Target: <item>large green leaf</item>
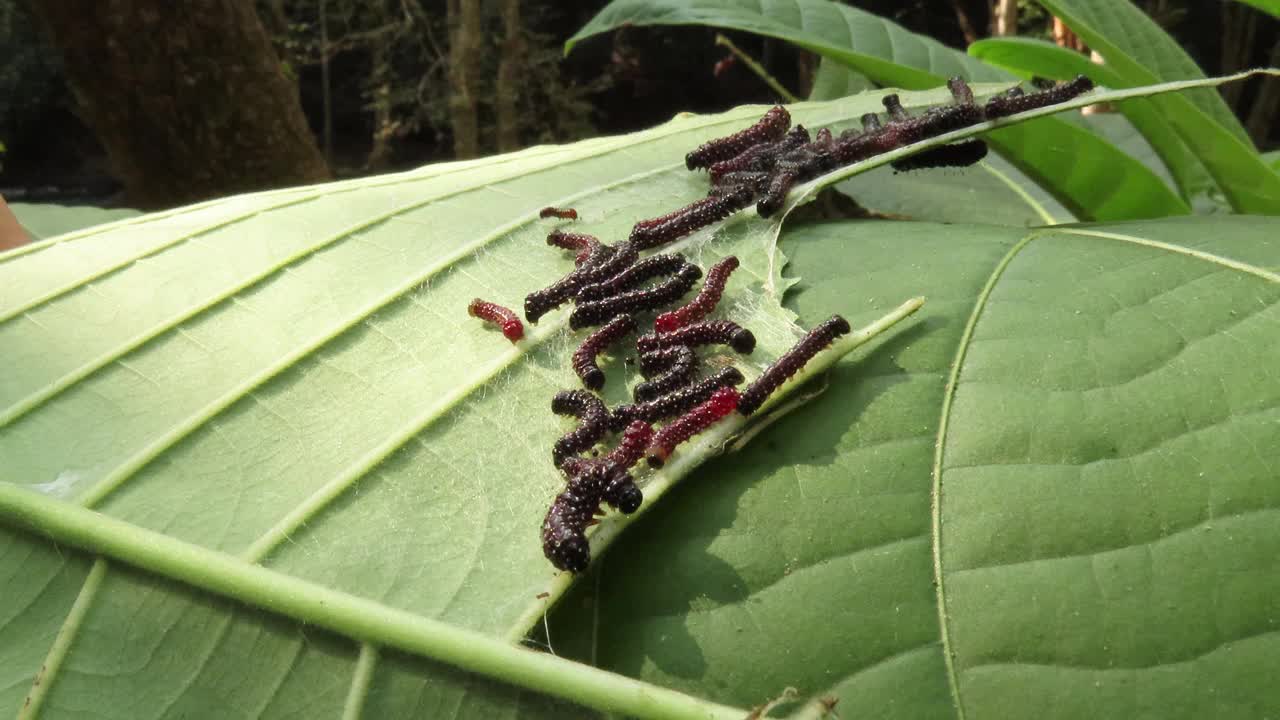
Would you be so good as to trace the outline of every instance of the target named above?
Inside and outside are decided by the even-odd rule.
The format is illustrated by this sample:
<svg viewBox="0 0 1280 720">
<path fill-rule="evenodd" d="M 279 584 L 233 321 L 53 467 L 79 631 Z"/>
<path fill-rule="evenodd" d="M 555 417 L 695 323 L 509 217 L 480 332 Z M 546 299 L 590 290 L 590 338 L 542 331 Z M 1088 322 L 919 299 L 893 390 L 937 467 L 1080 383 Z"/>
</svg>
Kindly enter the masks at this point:
<svg viewBox="0 0 1280 720">
<path fill-rule="evenodd" d="M 1268 669 L 1280 662 L 1280 394 L 1272 360 L 1280 333 L 1280 275 L 1279 221 L 1259 218 L 1209 218 L 1026 230 L 918 223 L 830 222 L 793 229 L 782 241 L 799 282 L 792 307 L 806 320 L 849 295 L 866 300 L 865 318 L 892 306 L 903 282 L 922 283 L 930 298 L 917 324 L 840 366 L 823 395 L 761 434 L 741 453 L 714 461 L 670 498 L 670 507 L 635 528 L 556 613 L 550 632 L 557 649 L 639 677 L 738 704 L 759 703 L 768 691 L 791 684 L 806 697 L 836 696 L 843 717 L 923 718 L 1051 717 L 1268 717 L 1280 712 L 1280 694 Z"/>
<path fill-rule="evenodd" d="M 634 222 L 701 195 L 706 180 L 682 170 L 685 149 L 753 120 L 762 108 L 742 108 L 716 117 L 682 117 L 651 131 L 377 178 L 244 196 L 119 222 L 30 245 L 0 257 L 0 343 L 6 359 L 0 393 L 0 707 L 38 707 L 42 716 L 164 717 L 326 715 L 506 717 L 582 715 L 552 702 L 555 695 L 593 708 L 649 717 L 735 717 L 741 711 L 514 647 L 571 583 L 550 571 L 536 542 L 541 515 L 559 483 L 545 448 L 566 426 L 545 407 L 553 390 L 574 384 L 564 360 L 572 344 L 562 313 L 550 316 L 517 348 L 465 317 L 465 304 L 476 294 L 511 304 L 564 271 L 568 260 L 544 246 L 537 209 L 549 204 L 577 206 L 583 229 L 616 239 Z M 782 219 L 763 221 L 749 211 L 681 245 L 704 262 L 732 251 L 744 260 L 727 302 L 762 340 L 747 369 L 758 368 L 796 336 L 790 312 L 781 306 L 783 256 L 773 251 Z M 929 262 L 948 262 L 937 246 L 890 233 L 902 256 L 878 261 L 855 246 L 795 270 L 811 284 L 794 296 L 807 324 L 818 320 L 808 304 L 824 298 L 820 315 L 845 311 L 857 324 L 879 317 L 891 273 L 898 301 L 930 287 Z M 641 523 L 679 509 L 654 501 L 717 449 L 731 428 L 691 446 L 648 482 Z M 793 105 L 798 122 L 845 125 L 878 105 L 879 92 L 832 102 Z M 931 323 L 895 336 L 908 356 L 936 345 Z M 1275 265 L 1241 253 L 1266 247 L 1240 231 L 1205 233 L 1196 236 L 1237 243 L 1239 260 Z M 706 675 L 695 695 L 719 695 L 748 669 Z M 888 161 L 886 155 L 800 188 L 795 203 L 820 186 Z M 757 660 L 779 679 L 798 657 L 774 652 Z M 628 524 L 609 517 L 593 538 L 600 550 Z M 946 91 L 903 94 L 908 106 L 941 102 Z M 610 399 L 621 396 L 622 365 L 614 363 Z M 927 398 L 913 413 L 937 417 L 938 405 Z M 814 535 L 814 553 L 831 546 L 825 530 Z M 857 262 L 857 274 L 832 275 L 845 262 Z M 991 230 L 991 242 L 1004 247 L 1007 230 Z M 749 458 L 743 477 L 766 469 Z M 720 533 L 714 523 L 688 537 Z"/>
<path fill-rule="evenodd" d="M 1280 176 L 1262 161 L 1244 129 L 1218 93 L 1210 88 L 1176 96 L 1149 100 L 1172 125 L 1213 177 L 1236 210 L 1245 213 L 1280 214 Z M 1102 55 L 1120 87 L 1134 87 L 1165 81 L 1203 78 L 1203 74 L 1186 52 L 1144 13 L 1127 0 L 1036 0 L 1072 29 L 1092 48 Z"/>
<path fill-rule="evenodd" d="M 973 81 L 1009 79 L 1011 75 L 870 13 L 828 0 L 780 0 L 762 5 L 754 0 L 614 0 L 565 44 L 568 50 L 585 38 L 627 25 L 700 24 L 755 33 L 783 39 L 847 65 L 881 85 L 920 89 L 939 86 L 949 77 L 958 76 Z M 997 150 L 1081 219 L 1111 220 L 1189 214 L 1190 208 L 1179 196 L 1143 166 L 1085 128 L 1048 117 L 1038 122 L 996 131 L 987 137 Z"/>
<path fill-rule="evenodd" d="M 1008 69 L 1028 78 L 1035 76 L 1063 80 L 1086 74 L 1097 84 L 1108 87 L 1125 87 L 1130 86 L 1107 66 L 1091 62 L 1085 55 L 1043 40 L 1028 38 L 992 38 L 977 41 L 969 46 L 968 53 L 994 65 Z M 1118 108 L 1148 140 L 1172 175 L 1184 198 L 1190 200 L 1218 188 L 1199 160 L 1190 150 L 1167 119 L 1148 100 L 1136 99 L 1117 104 Z"/>
</svg>

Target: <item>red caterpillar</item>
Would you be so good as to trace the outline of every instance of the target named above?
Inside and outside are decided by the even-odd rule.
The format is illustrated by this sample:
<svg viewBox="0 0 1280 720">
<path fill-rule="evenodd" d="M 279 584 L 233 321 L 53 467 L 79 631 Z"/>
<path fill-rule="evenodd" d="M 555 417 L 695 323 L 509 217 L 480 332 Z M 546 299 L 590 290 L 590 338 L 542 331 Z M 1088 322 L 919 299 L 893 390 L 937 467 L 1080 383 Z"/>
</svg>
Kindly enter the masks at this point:
<svg viewBox="0 0 1280 720">
<path fill-rule="evenodd" d="M 704 198 L 669 214 L 635 223 L 630 235 L 630 242 L 640 249 L 651 249 L 697 231 L 727 217 L 733 213 L 746 207 L 753 200 L 753 193 L 747 188 L 738 188 L 722 196 Z"/>
<path fill-rule="evenodd" d="M 725 344 L 741 354 L 749 354 L 755 349 L 756 339 L 750 331 L 729 320 L 697 322 L 668 333 L 643 335 L 637 341 L 637 349 L 644 356 L 661 348 L 679 345 L 696 346 L 710 344 Z"/>
<path fill-rule="evenodd" d="M 706 379 L 672 392 L 650 401 L 629 405 L 623 405 L 616 407 L 610 420 L 611 429 L 615 431 L 621 430 L 634 420 L 656 421 L 677 416 L 709 398 L 717 390 L 724 387 L 736 386 L 745 381 L 739 369 L 727 366 Z"/>
<path fill-rule="evenodd" d="M 1030 94 L 1024 94 L 1018 87 L 990 99 L 983 108 L 986 119 L 995 119 L 1068 101 L 1093 89 L 1094 84 L 1088 77 L 1081 75 L 1071 81 L 1058 84 L 1051 88 Z"/>
<path fill-rule="evenodd" d="M 477 298 L 468 305 L 469 315 L 497 324 L 505 337 L 513 343 L 522 339 L 524 332 L 523 325 L 517 315 L 511 310 L 503 306 Z"/>
<path fill-rule="evenodd" d="M 615 463 L 624 468 L 629 468 L 636 464 L 644 454 L 644 450 L 652 440 L 654 433 L 651 424 L 642 420 L 633 420 L 624 430 L 618 446 L 603 458 L 607 462 Z"/>
<path fill-rule="evenodd" d="M 576 251 L 575 260 L 575 266 L 579 267 L 588 262 L 597 262 L 613 252 L 612 248 L 604 245 L 595 237 L 590 235 L 574 233 L 564 233 L 556 229 L 547 236 L 547 244 L 553 246 Z"/>
<path fill-rule="evenodd" d="M 569 208 L 545 207 L 539 212 L 539 217 L 543 219 L 553 217 L 563 219 L 578 220 L 578 215 L 575 209 Z"/>
<path fill-rule="evenodd" d="M 987 155 L 988 149 L 985 141 L 974 139 L 929 149 L 912 156 L 893 161 L 891 165 L 896 171 L 903 172 L 921 169 L 949 167 L 966 167 L 976 164 Z"/>
<path fill-rule="evenodd" d="M 667 364 L 665 371 L 649 380 L 639 383 L 634 389 L 633 394 L 636 402 L 645 402 L 666 394 L 688 383 L 692 378 L 697 368 L 697 357 L 693 350 L 686 346 L 670 349 L 676 351 L 673 358 Z"/>
<path fill-rule="evenodd" d="M 620 315 L 587 337 L 572 355 L 571 366 L 587 388 L 598 391 L 605 385 L 605 375 L 597 364 L 596 357 L 624 336 L 636 330 L 636 323 L 632 315 Z"/>
<path fill-rule="evenodd" d="M 655 330 L 659 333 L 667 333 L 701 320 L 714 310 L 720 300 L 729 276 L 740 264 L 736 256 L 728 256 L 717 263 L 707 272 L 703 287 L 693 301 L 678 309 L 660 314 L 655 320 Z"/>
<path fill-rule="evenodd" d="M 707 142 L 686 155 L 686 165 L 689 170 L 708 167 L 713 163 L 734 157 L 753 145 L 781 138 L 790 126 L 790 116 L 786 109 L 780 106 L 775 106 L 765 113 L 759 121 L 748 128 L 728 136 Z"/>
<path fill-rule="evenodd" d="M 579 303 L 607 298 L 635 287 L 647 280 L 657 277 L 675 274 L 688 264 L 684 256 L 677 254 L 659 254 L 639 260 L 623 271 L 611 277 L 580 289 L 575 298 Z"/>
<path fill-rule="evenodd" d="M 560 415 L 571 415 L 580 419 L 579 427 L 559 438 L 553 447 L 553 460 L 556 467 L 560 467 L 569 457 L 589 449 L 602 439 L 609 428 L 610 416 L 609 412 L 601 400 L 589 392 L 581 390 L 560 391 L 553 397 L 552 406 L 553 412 Z"/>
<path fill-rule="evenodd" d="M 676 275 L 648 289 L 635 290 L 618 294 L 599 300 L 579 303 L 571 313 L 569 323 L 572 329 L 579 329 L 603 323 L 619 315 L 653 309 L 674 301 L 688 292 L 702 276 L 701 270 L 695 265 L 685 264 Z"/>
<path fill-rule="evenodd" d="M 609 494 L 618 498 L 628 498 L 624 501 L 629 507 L 638 508 L 642 497 L 637 498 L 639 492 L 626 470 L 615 463 L 584 460 L 570 477 L 565 489 L 556 497 L 548 511 L 542 527 L 542 542 L 544 554 L 557 569 L 578 573 L 585 571 L 590 561 L 590 548 L 585 536 L 585 529 L 592 523 L 601 503 Z"/>
<path fill-rule="evenodd" d="M 768 397 L 789 378 L 797 372 L 818 352 L 829 345 L 838 337 L 850 332 L 851 328 L 847 320 L 838 315 L 835 315 L 812 329 L 743 391 L 737 406 L 738 413 L 748 416 L 758 409 Z"/>
<path fill-rule="evenodd" d="M 738 407 L 739 393 L 733 387 L 724 387 L 717 390 L 704 402 L 665 426 L 655 434 L 646 451 L 647 462 L 653 469 L 662 467 L 676 446 L 684 442 L 733 412 Z"/>
</svg>

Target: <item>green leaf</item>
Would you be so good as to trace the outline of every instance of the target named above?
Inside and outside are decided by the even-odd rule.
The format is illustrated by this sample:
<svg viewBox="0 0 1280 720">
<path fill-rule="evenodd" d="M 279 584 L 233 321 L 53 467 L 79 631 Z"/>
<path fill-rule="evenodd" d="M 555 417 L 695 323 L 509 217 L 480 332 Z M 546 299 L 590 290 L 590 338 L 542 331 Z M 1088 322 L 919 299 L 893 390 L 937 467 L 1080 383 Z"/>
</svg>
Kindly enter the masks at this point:
<svg viewBox="0 0 1280 720">
<path fill-rule="evenodd" d="M 137 216 L 141 212 L 133 209 L 106 209 L 89 206 L 69 206 L 54 204 L 11 203 L 10 207 L 19 221 L 35 239 L 47 238 L 105 223 Z"/>
<path fill-rule="evenodd" d="M 867 12 L 828 0 L 783 0 L 769 4 L 767 9 L 752 0 L 696 0 L 692 3 L 674 0 L 614 0 L 565 44 L 568 51 L 582 39 L 623 26 L 698 24 L 744 31 L 783 39 L 851 67 L 881 85 L 918 89 L 941 86 L 948 77 L 957 76 L 976 82 L 1011 79 L 1007 73 Z M 1191 213 L 1189 207 L 1167 186 L 1138 163 L 1086 129 L 1055 119 L 1046 119 L 1030 125 L 993 132 L 987 137 L 995 149 L 1082 219 L 1115 220 Z"/>
<path fill-rule="evenodd" d="M 1206 76 L 1188 53 L 1149 16 L 1129 0 L 1035 0 L 1080 36 L 1090 48 L 1100 54 L 1114 73 L 1130 86 L 1151 84 L 1162 81 L 1198 79 Z M 1213 90 L 1190 92 L 1184 98 L 1193 104 L 1215 124 L 1246 144 L 1250 142 L 1247 133 L 1218 93 Z"/>
<path fill-rule="evenodd" d="M 1234 208 L 1241 213 L 1280 214 L 1280 176 L 1263 163 L 1244 129 L 1216 91 L 1206 89 L 1175 97 L 1154 98 L 1150 101 L 1172 125 L 1214 178 Z M 1145 14 L 1126 0 L 1037 0 L 1066 24 L 1105 59 L 1121 86 L 1128 87 L 1148 85 L 1162 81 L 1200 78 L 1205 76 L 1182 48 Z"/>
<path fill-rule="evenodd" d="M 576 383 L 564 360 L 574 344 L 562 312 L 549 316 L 517 347 L 464 314 L 467 301 L 478 295 L 511 305 L 564 272 L 569 260 L 544 244 L 543 205 L 574 205 L 583 219 L 574 228 L 622 238 L 636 219 L 658 214 L 705 194 L 705 179 L 682 169 L 686 149 L 752 122 L 762 107 L 703 117 L 683 116 L 651 131 L 347 182 L 235 197 L 84 230 L 0 254 L 0 345 L 6 353 L 0 378 L 0 619 L 0 707 L 32 707 L 42 716 L 207 716 L 217 706 L 219 716 L 434 716 L 442 706 L 457 716 L 582 716 L 589 708 L 649 717 L 730 717 L 744 712 L 516 648 L 573 580 L 552 574 L 536 541 L 542 514 L 561 482 L 548 461 L 547 445 L 569 426 L 546 409 L 550 394 Z M 725 303 L 762 341 L 744 367 L 757 371 L 796 337 L 797 327 L 779 299 L 790 285 L 775 245 L 783 217 L 763 221 L 749 211 L 679 244 L 703 264 L 729 252 L 743 259 Z M 646 477 L 646 507 L 631 519 L 606 518 L 593 535 L 597 558 L 625 527 L 668 510 L 660 498 L 740 430 L 745 443 L 770 417 L 753 426 L 729 422 L 679 451 L 663 471 Z M 849 125 L 879 104 L 876 94 L 794 106 L 795 119 L 812 127 Z M 860 275 L 839 280 L 840 298 L 822 311 L 847 313 L 858 325 L 883 315 Z M 818 188 L 962 134 L 954 133 L 856 165 L 797 189 L 792 206 Z M 938 255 L 904 256 L 898 302 L 917 293 L 914 266 Z M 943 102 L 946 91 L 902 94 L 908 107 Z M 625 396 L 623 363 L 613 361 L 609 400 Z M 1080 103 L 1194 86 L 1184 84 L 1083 98 Z M 898 333 L 912 352 L 921 331 Z M 822 356 L 830 363 L 854 345 L 847 343 Z"/>
<path fill-rule="evenodd" d="M 1085 75 L 1104 87 L 1126 87 L 1130 86 L 1107 66 L 1091 62 L 1085 55 L 1042 40 L 1027 38 L 991 38 L 977 41 L 969 46 L 968 52 L 973 56 L 1028 78 L 1035 76 L 1063 80 Z M 1190 150 L 1171 124 L 1149 100 L 1139 99 L 1116 104 L 1118 108 L 1148 140 L 1172 176 L 1184 199 L 1191 200 L 1197 196 L 1220 191 L 1200 161 Z"/>
<path fill-rule="evenodd" d="M 1213 217 L 1028 230 L 902 222 L 827 222 L 794 228 L 782 238 L 791 273 L 800 280 L 787 304 L 810 323 L 831 304 L 856 296 L 868 318 L 895 304 L 902 284 L 921 284 L 930 298 L 915 324 L 841 363 L 820 397 L 761 433 L 742 452 L 712 461 L 624 539 L 553 615 L 550 631 L 557 651 L 661 684 L 745 706 L 788 684 L 809 698 L 835 697 L 842 717 L 912 718 L 1001 717 L 1265 717 L 1280 711 L 1280 691 L 1264 669 L 1280 663 L 1280 442 L 1280 384 L 1272 362 L 1280 335 L 1280 220 L 1251 217 Z"/>
<path fill-rule="evenodd" d="M 1273 168 L 1273 169 L 1280 170 L 1280 150 L 1263 153 L 1262 156 L 1263 160 Z"/>
</svg>

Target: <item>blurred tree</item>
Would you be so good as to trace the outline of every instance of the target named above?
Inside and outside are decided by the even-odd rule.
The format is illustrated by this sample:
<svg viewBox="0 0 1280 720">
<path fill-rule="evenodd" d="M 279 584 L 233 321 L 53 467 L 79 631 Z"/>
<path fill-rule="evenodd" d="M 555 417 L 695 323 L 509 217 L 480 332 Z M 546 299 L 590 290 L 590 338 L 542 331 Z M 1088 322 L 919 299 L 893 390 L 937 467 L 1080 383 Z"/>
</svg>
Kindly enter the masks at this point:
<svg viewBox="0 0 1280 720">
<path fill-rule="evenodd" d="M 479 155 L 479 131 L 476 77 L 480 62 L 480 52 L 482 39 L 480 0 L 447 0 L 450 53 L 449 75 L 450 79 L 450 103 L 455 153 L 456 158 L 470 158 Z"/>
<path fill-rule="evenodd" d="M 251 0 L 219 0 L 196 4 L 149 0 L 82 2 L 75 0 L 29 0 L 30 11 L 42 21 L 62 57 L 64 69 L 82 116 L 104 145 L 132 205 L 147 208 L 169 206 L 232 193 L 322 180 L 330 176 L 301 110 L 294 83 L 286 77 Z"/>
</svg>

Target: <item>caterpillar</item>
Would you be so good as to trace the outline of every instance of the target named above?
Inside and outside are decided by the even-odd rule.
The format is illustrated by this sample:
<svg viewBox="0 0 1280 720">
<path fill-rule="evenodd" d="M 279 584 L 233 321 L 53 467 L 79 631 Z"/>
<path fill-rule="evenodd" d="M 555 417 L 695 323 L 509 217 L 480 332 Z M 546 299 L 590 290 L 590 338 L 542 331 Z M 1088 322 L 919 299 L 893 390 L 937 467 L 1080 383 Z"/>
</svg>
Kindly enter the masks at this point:
<svg viewBox="0 0 1280 720">
<path fill-rule="evenodd" d="M 579 267 L 588 262 L 597 262 L 613 252 L 613 249 L 600 242 L 598 238 L 590 235 L 575 233 L 566 233 L 556 230 L 547 235 L 547 244 L 564 249 L 576 251 L 575 260 L 575 266 Z"/>
<path fill-rule="evenodd" d="M 748 188 L 737 188 L 725 194 L 698 200 L 683 208 L 659 217 L 637 222 L 632 229 L 629 240 L 640 249 L 651 249 L 697 231 L 727 217 L 750 204 L 754 195 Z"/>
<path fill-rule="evenodd" d="M 468 305 L 468 314 L 473 316 L 498 325 L 504 336 L 513 343 L 522 339 L 524 332 L 523 325 L 517 315 L 511 310 L 501 305 L 476 298 Z"/>
<path fill-rule="evenodd" d="M 1017 88 L 991 98 L 982 108 L 987 119 L 995 119 L 1068 101 L 1093 89 L 1094 83 L 1087 77 L 1081 74 L 1073 80 L 1055 85 L 1051 88 L 1027 95 Z"/>
<path fill-rule="evenodd" d="M 694 323 L 664 334 L 646 334 L 637 339 L 637 349 L 643 356 L 665 347 L 680 345 L 696 346 L 710 344 L 725 344 L 741 354 L 750 354 L 755 348 L 756 340 L 752 332 L 729 320 L 719 320 Z"/>
<path fill-rule="evenodd" d="M 801 124 L 787 132 L 783 138 L 775 142 L 762 143 L 748 148 L 734 157 L 712 164 L 709 169 L 709 176 L 713 185 L 719 184 L 732 174 L 741 171 L 768 171 L 780 157 L 809 143 L 810 137 L 808 130 Z"/>
<path fill-rule="evenodd" d="M 660 334 L 671 332 L 679 328 L 702 320 L 715 309 L 721 298 L 729 277 L 740 265 L 737 256 L 727 256 L 711 267 L 708 271 L 701 291 L 690 303 L 678 309 L 660 314 L 655 321 L 655 331 Z"/>
<path fill-rule="evenodd" d="M 541 532 L 544 555 L 559 570 L 577 573 L 585 571 L 590 561 L 590 549 L 584 531 L 592 522 L 606 496 L 627 497 L 626 504 L 638 508 L 639 504 L 627 487 L 636 488 L 626 469 L 613 462 L 585 461 L 576 467 L 578 471 L 571 475 L 565 488 L 553 501 L 544 520 Z"/>
<path fill-rule="evenodd" d="M 539 217 L 543 219 L 553 217 L 563 219 L 578 220 L 577 210 L 570 208 L 544 207 L 539 213 Z"/>
<path fill-rule="evenodd" d="M 610 419 L 611 430 L 619 431 L 635 420 L 643 420 L 651 423 L 677 416 L 707 399 L 719 388 L 741 385 L 745 379 L 740 370 L 734 367 L 727 367 L 702 380 L 674 391 L 650 401 L 616 407 Z"/>
<path fill-rule="evenodd" d="M 812 329 L 789 350 L 765 370 L 763 374 L 745 388 L 737 405 L 738 412 L 747 417 L 756 411 L 774 391 L 798 371 L 818 352 L 829 345 L 838 337 L 850 332 L 851 328 L 847 320 L 837 314 Z"/>
<path fill-rule="evenodd" d="M 768 111 L 753 125 L 743 130 L 728 136 L 709 141 L 686 155 L 686 167 L 690 170 L 707 167 L 716 162 L 734 157 L 753 145 L 781 138 L 790 126 L 790 114 L 782 106 L 775 106 Z"/>
<path fill-rule="evenodd" d="M 684 256 L 677 254 L 659 254 L 639 260 L 620 273 L 596 283 L 582 287 L 576 295 L 576 302 L 599 300 L 633 288 L 652 278 L 675 274 L 688 263 Z"/>
<path fill-rule="evenodd" d="M 646 460 L 651 468 L 661 468 L 677 446 L 733 412 L 738 407 L 739 395 L 733 387 L 722 387 L 714 392 L 708 399 L 666 425 L 654 435 L 646 451 Z"/>
<path fill-rule="evenodd" d="M 599 398 L 589 392 L 582 390 L 559 391 L 552 399 L 552 409 L 555 414 L 574 416 L 579 419 L 579 426 L 557 440 L 553 447 L 553 462 L 557 468 L 561 467 L 565 460 L 590 448 L 600 441 L 609 429 L 610 413 Z"/>
<path fill-rule="evenodd" d="M 687 384 L 692 378 L 697 368 L 697 358 L 693 350 L 686 346 L 671 349 L 676 351 L 673 358 L 663 372 L 646 381 L 639 383 L 634 389 L 633 394 L 636 401 L 641 402 L 649 401 Z"/>
<path fill-rule="evenodd" d="M 975 164 L 987 156 L 988 148 L 984 141 L 976 139 L 945 145 L 927 150 L 911 156 L 892 161 L 891 165 L 896 171 L 903 172 L 920 169 L 950 167 L 967 167 Z"/>
<path fill-rule="evenodd" d="M 535 324 L 543 315 L 559 306 L 571 298 L 583 287 L 600 281 L 617 274 L 634 263 L 639 255 L 636 249 L 631 243 L 623 242 L 615 248 L 610 248 L 610 254 L 597 263 L 587 262 L 551 285 L 527 295 L 524 304 L 525 316 L 528 321 Z M 601 245 L 602 250 L 607 246 Z"/>
<path fill-rule="evenodd" d="M 630 474 L 614 472 L 606 484 L 600 500 L 625 514 L 633 514 L 643 502 L 643 496 Z M 583 472 L 592 465 L 612 463 L 625 470 L 637 462 L 652 435 L 652 427 L 642 423 L 648 429 L 648 434 L 643 436 L 645 444 L 635 451 L 636 459 L 621 465 L 607 456 L 597 460 L 575 457 L 569 457 L 561 468 L 570 480 Z M 639 435 L 633 442 L 640 440 Z"/>
<path fill-rule="evenodd" d="M 579 329 L 603 323 L 621 314 L 650 310 L 674 301 L 688 292 L 702 276 L 701 270 L 695 265 L 685 264 L 675 275 L 650 288 L 621 293 L 599 300 L 579 303 L 571 313 L 569 323 L 572 329 Z"/>
<path fill-rule="evenodd" d="M 637 419 L 630 422 L 623 431 L 618 446 L 604 457 L 605 461 L 615 463 L 624 468 L 629 468 L 636 464 L 642 457 L 645 449 L 652 439 L 654 432 L 652 425 L 646 421 Z"/>
<path fill-rule="evenodd" d="M 692 353 L 692 348 L 682 345 L 675 345 L 669 347 L 661 348 L 639 356 L 640 372 L 647 379 L 667 369 L 680 360 L 688 353 Z"/>
<path fill-rule="evenodd" d="M 572 355 L 571 366 L 586 388 L 599 391 L 605 385 L 605 374 L 599 367 L 596 359 L 598 355 L 626 335 L 636 330 L 635 318 L 627 313 L 615 318 L 587 337 Z"/>
</svg>

